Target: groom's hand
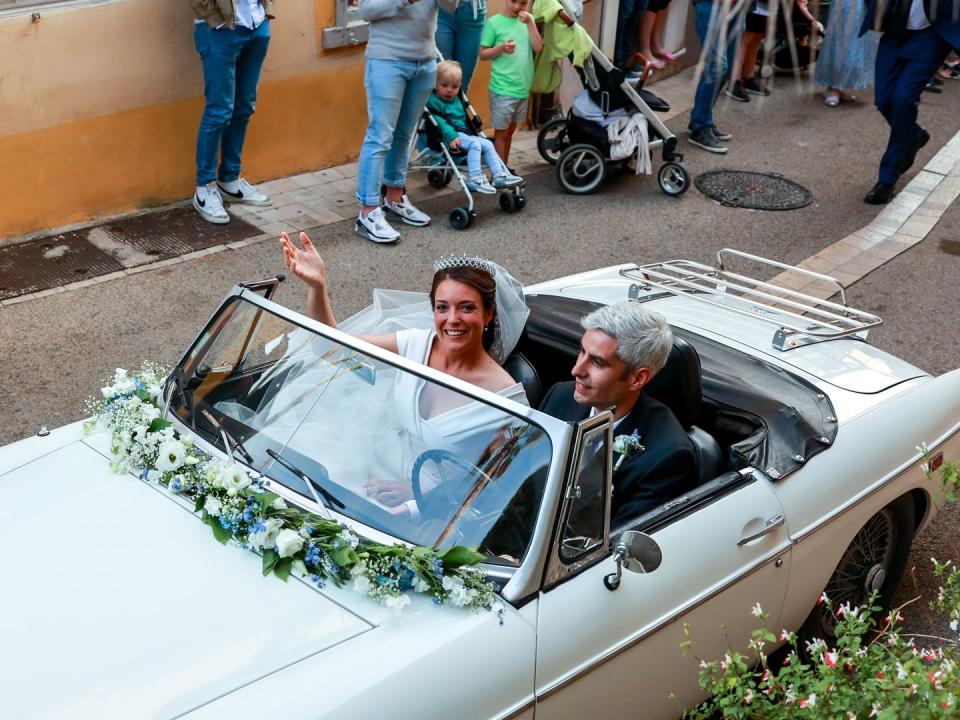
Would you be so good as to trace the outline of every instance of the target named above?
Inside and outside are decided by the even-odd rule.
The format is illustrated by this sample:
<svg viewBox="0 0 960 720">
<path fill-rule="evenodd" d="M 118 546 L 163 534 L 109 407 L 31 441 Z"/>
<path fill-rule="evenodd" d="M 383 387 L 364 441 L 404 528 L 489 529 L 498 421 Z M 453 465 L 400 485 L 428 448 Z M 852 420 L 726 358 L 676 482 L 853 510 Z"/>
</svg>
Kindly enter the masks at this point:
<svg viewBox="0 0 960 720">
<path fill-rule="evenodd" d="M 397 481 L 370 481 L 364 485 L 367 496 L 389 507 L 395 507 L 413 498 L 412 491 L 408 484 Z"/>
</svg>

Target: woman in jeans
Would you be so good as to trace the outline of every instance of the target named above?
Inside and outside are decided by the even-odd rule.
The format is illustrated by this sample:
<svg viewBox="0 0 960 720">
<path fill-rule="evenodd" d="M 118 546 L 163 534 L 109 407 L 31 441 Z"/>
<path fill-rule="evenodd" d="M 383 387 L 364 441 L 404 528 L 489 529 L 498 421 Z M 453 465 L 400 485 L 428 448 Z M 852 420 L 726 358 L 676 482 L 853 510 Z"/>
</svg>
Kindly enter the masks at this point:
<svg viewBox="0 0 960 720">
<path fill-rule="evenodd" d="M 459 63 L 462 71 L 461 89 L 466 94 L 478 61 L 481 36 L 486 18 L 487 0 L 463 0 L 455 11 L 451 12 L 441 8 L 438 17 L 438 25 L 435 38 L 437 47 L 444 59 L 453 60 Z"/>
<path fill-rule="evenodd" d="M 459 0 L 360 0 L 360 15 L 369 25 L 364 82 L 367 96 L 368 126 L 359 157 L 357 198 L 361 206 L 355 232 L 372 241 L 386 243 L 397 241 L 399 234 L 386 219 L 384 212 L 409 225 L 424 226 L 430 222 L 430 217 L 415 207 L 406 195 L 404 187 L 412 137 L 427 99 L 435 84 L 436 68 L 436 48 L 434 37 L 436 31 L 438 7 L 453 12 Z M 387 186 L 381 209 L 380 185 Z"/>
</svg>

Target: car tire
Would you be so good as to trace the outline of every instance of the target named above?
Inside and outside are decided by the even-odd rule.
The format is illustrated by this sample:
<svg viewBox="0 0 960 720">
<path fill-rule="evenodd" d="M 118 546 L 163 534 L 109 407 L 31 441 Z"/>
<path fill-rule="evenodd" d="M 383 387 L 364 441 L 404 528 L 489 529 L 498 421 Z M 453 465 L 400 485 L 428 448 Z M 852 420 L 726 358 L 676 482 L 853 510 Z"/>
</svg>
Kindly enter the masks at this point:
<svg viewBox="0 0 960 720">
<path fill-rule="evenodd" d="M 831 646 L 835 643 L 836 610 L 846 602 L 855 607 L 864 605 L 873 589 L 879 592 L 877 603 L 883 612 L 888 610 L 906 567 L 914 532 L 914 507 L 912 495 L 906 494 L 875 514 L 857 533 L 846 550 L 824 589 L 833 609 L 818 601 L 805 621 L 799 632 L 799 648 L 802 652 L 807 641 L 820 637 Z"/>
</svg>

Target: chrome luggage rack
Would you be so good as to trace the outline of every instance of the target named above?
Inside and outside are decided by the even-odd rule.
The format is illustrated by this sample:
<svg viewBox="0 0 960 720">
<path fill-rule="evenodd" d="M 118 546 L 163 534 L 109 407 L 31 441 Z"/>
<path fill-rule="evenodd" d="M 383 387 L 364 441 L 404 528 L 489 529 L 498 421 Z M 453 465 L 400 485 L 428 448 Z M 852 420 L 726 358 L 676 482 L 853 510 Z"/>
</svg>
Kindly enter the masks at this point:
<svg viewBox="0 0 960 720">
<path fill-rule="evenodd" d="M 693 261 L 676 260 L 622 269 L 621 275 L 638 283 L 630 286 L 629 299 L 637 299 L 644 290 L 657 289 L 678 296 L 685 296 L 703 303 L 777 325 L 772 341 L 773 347 L 782 351 L 808 344 L 853 335 L 865 338 L 868 330 L 881 324 L 883 320 L 879 316 L 848 306 L 843 285 L 833 277 L 732 249 L 726 248 L 717 252 L 717 266 L 713 267 Z M 726 269 L 724 260 L 732 256 L 804 276 L 836 286 L 841 302 L 833 302 L 767 281 L 763 281 Z"/>
</svg>

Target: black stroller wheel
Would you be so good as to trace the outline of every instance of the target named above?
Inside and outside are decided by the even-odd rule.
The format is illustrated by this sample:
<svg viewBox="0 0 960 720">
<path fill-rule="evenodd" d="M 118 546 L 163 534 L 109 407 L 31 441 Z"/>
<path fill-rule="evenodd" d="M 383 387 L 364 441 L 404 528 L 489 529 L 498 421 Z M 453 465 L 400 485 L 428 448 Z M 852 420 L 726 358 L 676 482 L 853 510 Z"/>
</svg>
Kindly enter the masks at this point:
<svg viewBox="0 0 960 720">
<path fill-rule="evenodd" d="M 507 213 L 512 213 L 517 207 L 516 198 L 511 192 L 502 192 L 499 197 L 499 205 L 502 210 Z"/>
<path fill-rule="evenodd" d="M 678 197 L 685 193 L 689 187 L 690 183 L 690 175 L 688 170 L 684 164 L 678 161 L 670 161 L 665 163 L 659 168 L 657 177 L 660 188 L 667 196 Z"/>
<path fill-rule="evenodd" d="M 466 208 L 458 207 L 452 210 L 449 214 L 448 219 L 450 226 L 455 230 L 462 230 L 468 227 L 472 219 Z"/>
<path fill-rule="evenodd" d="M 583 143 L 572 146 L 563 151 L 557 164 L 556 171 L 557 180 L 565 191 L 574 194 L 591 194 L 603 181 L 606 174 L 606 162 L 602 153 L 592 145 Z"/>
<path fill-rule="evenodd" d="M 444 187 L 449 184 L 453 176 L 451 170 L 435 169 L 429 170 L 427 175 L 428 183 L 433 187 L 439 189 Z"/>
<path fill-rule="evenodd" d="M 526 203 L 526 198 L 521 189 L 519 188 L 515 188 L 512 193 L 514 199 L 514 203 L 517 210 L 521 210 L 525 207 Z"/>
<path fill-rule="evenodd" d="M 569 144 L 567 133 L 567 118 L 554 118 L 541 127 L 537 137 L 537 150 L 544 160 L 553 165 L 557 163 L 562 152 Z"/>
</svg>

